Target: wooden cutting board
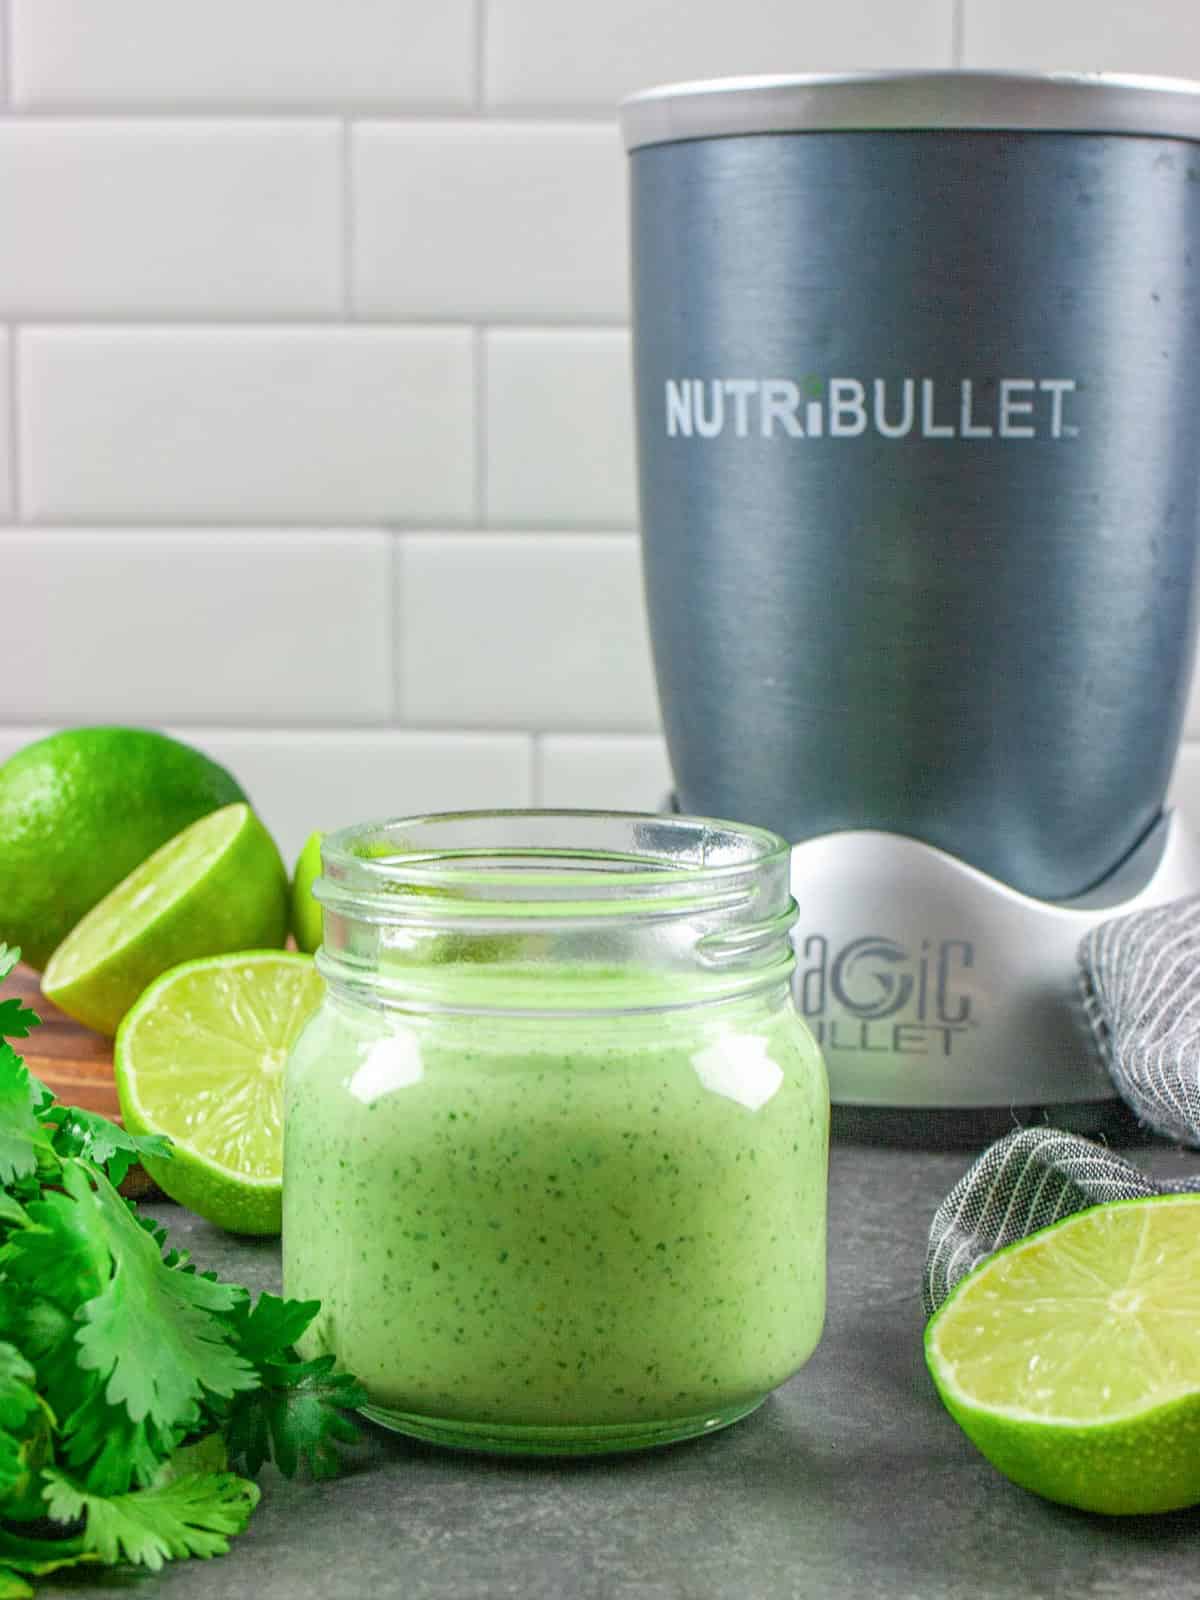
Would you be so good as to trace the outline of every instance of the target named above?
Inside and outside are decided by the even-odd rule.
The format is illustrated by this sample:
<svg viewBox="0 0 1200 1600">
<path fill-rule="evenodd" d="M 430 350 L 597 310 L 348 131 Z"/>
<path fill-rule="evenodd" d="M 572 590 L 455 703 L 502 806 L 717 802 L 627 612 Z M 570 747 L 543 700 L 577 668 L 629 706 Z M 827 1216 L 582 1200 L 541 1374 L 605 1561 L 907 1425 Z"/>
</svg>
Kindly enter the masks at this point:
<svg viewBox="0 0 1200 1600">
<path fill-rule="evenodd" d="M 27 1039 L 12 1041 L 29 1068 L 62 1102 L 77 1105 L 119 1120 L 119 1109 L 112 1068 L 112 1042 L 63 1014 L 42 996 L 37 974 L 20 965 L 0 987 L 4 998 L 15 993 L 40 1017 L 42 1025 L 33 1029 Z"/>
</svg>

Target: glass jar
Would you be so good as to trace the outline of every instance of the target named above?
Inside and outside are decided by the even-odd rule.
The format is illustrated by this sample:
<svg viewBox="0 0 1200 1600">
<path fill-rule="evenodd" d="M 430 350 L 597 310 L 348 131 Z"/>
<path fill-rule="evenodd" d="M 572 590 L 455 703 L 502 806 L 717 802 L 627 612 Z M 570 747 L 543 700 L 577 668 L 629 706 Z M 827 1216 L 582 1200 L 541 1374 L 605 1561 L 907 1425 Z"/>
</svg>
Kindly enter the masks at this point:
<svg viewBox="0 0 1200 1600">
<path fill-rule="evenodd" d="M 771 833 L 702 819 L 581 812 L 501 812 L 436 816 L 347 829 L 326 839 L 317 897 L 323 902 L 325 1001 L 298 1039 L 286 1071 L 283 1241 L 285 1293 L 323 1303 L 302 1353 L 330 1352 L 366 1386 L 369 1417 L 405 1433 L 455 1446 L 504 1452 L 584 1454 L 668 1442 L 719 1428 L 747 1414 L 804 1363 L 817 1343 L 824 1319 L 828 1088 L 821 1052 L 792 1006 L 788 845 Z"/>
</svg>

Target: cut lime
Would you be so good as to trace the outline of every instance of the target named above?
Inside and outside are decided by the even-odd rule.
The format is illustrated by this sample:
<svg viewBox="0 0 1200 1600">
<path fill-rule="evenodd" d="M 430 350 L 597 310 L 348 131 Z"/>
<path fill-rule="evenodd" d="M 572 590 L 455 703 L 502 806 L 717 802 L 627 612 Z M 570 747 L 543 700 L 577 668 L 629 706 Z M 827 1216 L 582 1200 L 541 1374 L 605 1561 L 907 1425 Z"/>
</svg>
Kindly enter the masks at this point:
<svg viewBox="0 0 1200 1600">
<path fill-rule="evenodd" d="M 322 872 L 321 847 L 324 836 L 323 831 L 314 831 L 308 838 L 297 861 L 290 890 L 291 930 L 299 950 L 312 953 L 318 949 L 321 943 L 323 927 L 322 908 L 312 894 L 313 885 Z"/>
<path fill-rule="evenodd" d="M 1200 1502 L 1200 1194 L 1181 1194 L 1112 1203 L 1080 1212 L 999 1252 L 967 1276 L 928 1324 L 925 1337 L 926 1360 L 943 1403 L 988 1460 L 1015 1483 L 1054 1501 L 1110 1515 L 1175 1510 Z"/>
<path fill-rule="evenodd" d="M 42 976 L 44 995 L 71 1016 L 110 1035 L 144 988 L 162 973 L 181 962 L 223 952 L 283 945 L 287 936 L 287 876 L 277 849 L 262 823 L 246 805 L 238 803 L 212 813 L 182 831 L 140 865 L 86 915 L 55 950 Z"/>
<path fill-rule="evenodd" d="M 0 939 L 21 947 L 24 961 L 41 971 L 55 948 L 92 907 L 153 852 L 198 818 L 247 797 L 232 776 L 200 751 L 160 733 L 138 728 L 90 727 L 63 730 L 25 747 L 0 766 Z"/>
<path fill-rule="evenodd" d="M 166 1134 L 176 1144 L 172 1160 L 145 1160 L 146 1169 L 166 1194 L 221 1227 L 245 1234 L 276 1234 L 280 1230 L 283 1076 L 288 1050 L 320 1000 L 324 985 L 308 955 L 263 950 L 188 962 L 164 974 L 143 995 L 123 1021 L 115 1041 L 114 1067 L 123 1120 L 132 1132 Z"/>
</svg>

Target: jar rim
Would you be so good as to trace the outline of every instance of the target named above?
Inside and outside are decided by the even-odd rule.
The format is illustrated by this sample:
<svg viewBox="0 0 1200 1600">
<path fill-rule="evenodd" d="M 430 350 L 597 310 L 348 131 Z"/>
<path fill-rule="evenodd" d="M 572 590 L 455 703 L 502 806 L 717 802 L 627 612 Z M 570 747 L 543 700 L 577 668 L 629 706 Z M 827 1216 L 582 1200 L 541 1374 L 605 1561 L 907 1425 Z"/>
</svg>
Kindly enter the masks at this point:
<svg viewBox="0 0 1200 1600">
<path fill-rule="evenodd" d="M 448 812 L 359 824 L 323 840 L 323 873 L 312 890 L 326 912 L 318 967 L 339 989 L 407 1010 L 524 1011 L 544 1015 L 689 1007 L 785 984 L 793 965 L 790 936 L 797 910 L 790 892 L 790 845 L 766 829 L 700 817 L 634 812 L 526 809 Z"/>
<path fill-rule="evenodd" d="M 574 809 L 513 808 L 430 813 L 359 823 L 328 834 L 321 844 L 324 875 L 313 891 L 323 903 L 388 895 L 394 904 L 397 889 L 437 891 L 472 902 L 501 900 L 513 908 L 568 899 L 593 911 L 669 891 L 682 891 L 689 900 L 725 890 L 788 858 L 790 846 L 780 835 L 753 825 L 689 815 Z"/>
</svg>

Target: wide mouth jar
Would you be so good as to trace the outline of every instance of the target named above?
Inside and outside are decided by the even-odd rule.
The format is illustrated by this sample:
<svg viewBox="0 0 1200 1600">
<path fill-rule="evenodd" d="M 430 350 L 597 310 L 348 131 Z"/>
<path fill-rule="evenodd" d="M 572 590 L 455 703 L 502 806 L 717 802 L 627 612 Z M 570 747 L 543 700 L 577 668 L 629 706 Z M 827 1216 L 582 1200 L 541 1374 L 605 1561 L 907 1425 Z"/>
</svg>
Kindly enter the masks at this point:
<svg viewBox="0 0 1200 1600">
<path fill-rule="evenodd" d="M 650 1010 L 714 1003 L 786 983 L 794 963 L 789 936 L 797 911 L 789 889 L 789 846 L 768 830 L 705 818 L 597 811 L 514 810 L 446 813 L 363 824 L 332 834 L 323 842 L 323 874 L 313 890 L 324 909 L 324 939 L 317 963 L 335 993 L 410 1010 L 496 1009 L 542 1013 L 621 1009 Z"/>
<path fill-rule="evenodd" d="M 319 962 L 329 993 L 292 1048 L 285 1081 L 283 1262 L 286 1293 L 322 1303 L 301 1353 L 330 1354 L 364 1386 L 367 1416 L 407 1434 L 460 1448 L 511 1453 L 588 1455 L 668 1443 L 719 1429 L 748 1414 L 804 1364 L 819 1338 L 824 1312 L 828 1090 L 823 1061 L 791 998 L 789 846 L 761 829 L 695 817 L 565 811 L 479 811 L 366 824 L 328 837 L 317 892 L 326 916 Z"/>
</svg>

